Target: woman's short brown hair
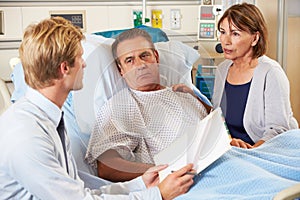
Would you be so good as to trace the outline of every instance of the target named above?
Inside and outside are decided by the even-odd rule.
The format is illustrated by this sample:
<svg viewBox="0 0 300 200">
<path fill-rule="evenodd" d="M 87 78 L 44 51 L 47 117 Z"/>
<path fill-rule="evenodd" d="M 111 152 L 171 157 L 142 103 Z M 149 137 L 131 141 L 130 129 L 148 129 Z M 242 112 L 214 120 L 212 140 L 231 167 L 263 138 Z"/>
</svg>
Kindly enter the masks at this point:
<svg viewBox="0 0 300 200">
<path fill-rule="evenodd" d="M 268 42 L 268 33 L 266 23 L 264 18 L 261 12 L 255 5 L 246 3 L 241 3 L 243 4 L 237 4 L 232 6 L 225 11 L 223 15 L 220 19 L 218 23 L 218 29 L 220 32 L 220 25 L 223 21 L 223 20 L 227 18 L 228 22 L 229 22 L 230 26 L 232 25 L 239 29 L 247 32 L 251 34 L 259 33 L 259 40 L 257 44 L 253 48 L 253 58 L 256 58 L 261 56 L 265 54 L 267 50 Z"/>
</svg>

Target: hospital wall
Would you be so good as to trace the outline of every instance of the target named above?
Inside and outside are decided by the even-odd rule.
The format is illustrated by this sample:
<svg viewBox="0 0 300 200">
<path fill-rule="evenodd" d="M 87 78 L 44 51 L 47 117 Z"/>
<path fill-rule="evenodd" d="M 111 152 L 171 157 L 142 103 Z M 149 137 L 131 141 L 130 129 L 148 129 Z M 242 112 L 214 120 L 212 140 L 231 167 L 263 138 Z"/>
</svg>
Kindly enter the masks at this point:
<svg viewBox="0 0 300 200">
<path fill-rule="evenodd" d="M 0 1 L 0 10 L 4 11 L 5 17 L 5 29 L 4 35 L 0 35 L 0 75 L 6 79 L 9 77 L 9 70 L 7 70 L 9 57 L 15 56 L 19 55 L 17 49 L 20 43 L 24 29 L 30 24 L 32 23 L 48 17 L 50 11 L 85 11 L 86 33 L 92 33 L 102 31 L 129 28 L 133 28 L 133 10 L 141 10 L 142 6 L 141 2 L 126 3 L 126 2 L 115 3 L 89 2 L 85 3 L 79 2 L 59 2 L 21 3 L 7 3 L 8 6 L 2 6 Z M 170 37 L 175 36 L 182 35 L 182 40 L 195 41 L 197 34 L 197 19 L 198 7 L 195 1 L 178 2 L 180 1 L 172 3 L 160 2 L 150 4 L 150 1 L 147 5 L 147 17 L 150 18 L 152 9 L 161 9 L 163 14 L 162 28 L 167 31 Z M 182 16 L 181 21 L 181 26 L 180 30 L 170 30 L 170 10 L 174 8 L 179 8 Z M 145 24 L 151 26 L 151 23 Z"/>
<path fill-rule="evenodd" d="M 63 1 L 59 2 L 49 1 L 4 1 L 0 0 L 0 11 L 4 11 L 4 17 L 5 23 L 4 34 L 0 36 L 0 77 L 5 80 L 9 81 L 11 70 L 8 63 L 10 58 L 18 55 L 18 49 L 24 29 L 30 24 L 50 16 L 50 11 L 85 11 L 86 33 L 92 33 L 102 31 L 129 28 L 133 27 L 133 10 L 142 10 L 142 1 L 103 1 L 99 0 L 87 1 Z M 146 18 L 151 18 L 151 11 L 159 8 L 162 12 L 162 28 L 168 35 L 171 40 L 180 40 L 192 46 L 209 44 L 206 42 L 197 40 L 199 3 L 200 1 L 177 1 L 152 1 L 148 0 L 146 10 Z M 288 38 L 287 59 L 287 63 L 284 67 L 291 82 L 291 98 L 293 109 L 298 121 L 300 121 L 300 85 L 298 77 L 300 73 L 298 65 L 300 57 L 297 53 L 299 50 L 299 16 L 293 16 L 288 18 L 289 33 Z M 272 2 L 263 0 L 255 0 L 257 6 L 262 10 L 267 22 L 270 35 L 269 49 L 267 55 L 274 59 L 277 59 L 277 49 L 283 47 L 278 47 L 277 41 L 278 31 L 278 25 L 277 21 L 278 15 L 278 1 L 272 0 Z M 171 9 L 180 9 L 181 18 L 180 20 L 181 24 L 180 29 L 171 29 Z M 222 55 L 219 55 L 217 59 L 211 58 L 202 58 L 197 62 L 210 63 L 212 59 L 216 64 L 222 61 Z M 223 0 L 215 0 L 215 4 L 221 3 Z M 151 26 L 151 22 L 145 24 Z M 293 2 L 298 0 L 289 0 Z"/>
<path fill-rule="evenodd" d="M 9 71 L 7 68 L 9 57 L 18 55 L 17 49 L 20 43 L 24 29 L 30 24 L 45 18 L 49 17 L 51 11 L 85 11 L 85 32 L 90 33 L 101 31 L 129 28 L 133 27 L 133 10 L 142 10 L 142 1 L 130 1 L 126 2 L 122 1 L 88 1 L 82 2 L 72 1 L 58 2 L 34 1 L 30 2 L 26 1 L 8 1 L 5 3 L 0 1 L 0 9 L 4 14 L 4 34 L 0 36 L 0 74 L 7 79 L 9 76 Z M 197 37 L 199 13 L 199 1 L 153 1 L 147 0 L 146 17 L 151 19 L 151 11 L 159 8 L 162 12 L 162 29 L 167 32 L 170 39 L 178 39 L 192 46 L 205 45 L 203 41 L 198 42 Z M 277 25 L 276 22 L 277 2 L 275 1 L 271 4 L 267 3 L 263 0 L 256 0 L 258 5 L 266 15 L 269 27 L 272 33 L 270 39 L 271 40 L 268 55 L 276 60 Z M 181 14 L 180 23 L 180 29 L 175 30 L 171 28 L 171 9 L 179 9 Z M 221 4 L 223 0 L 214 0 L 215 4 Z M 151 26 L 151 22 L 145 24 Z"/>
<path fill-rule="evenodd" d="M 290 48 L 287 48 L 287 67 L 286 72 L 288 76 L 290 82 L 291 88 L 291 101 L 294 114 L 300 125 L 300 70 L 300 66 L 299 68 L 300 60 L 300 36 L 299 38 L 300 32 L 300 17 L 298 16 L 290 16 L 292 17 L 288 17 L 288 30 L 287 44 Z"/>
<path fill-rule="evenodd" d="M 18 1 L 0 1 L 0 9 L 4 14 L 4 34 L 0 36 L 0 72 L 1 76 L 8 80 L 10 72 L 8 69 L 8 58 L 19 55 L 17 50 L 21 40 L 24 29 L 30 24 L 50 16 L 51 11 L 65 12 L 80 11 L 85 11 L 85 32 L 92 33 L 102 31 L 129 28 L 133 27 L 133 10 L 142 10 L 142 1 L 130 1 L 126 2 L 122 0 L 110 1 L 111 2 L 98 0 L 81 2 L 77 1 L 54 2 L 50 1 Z M 214 42 L 211 46 L 209 42 L 203 41 L 198 42 L 197 37 L 199 13 L 199 1 L 192 0 L 190 1 L 152 1 L 148 0 L 146 8 L 146 17 L 151 19 L 151 11 L 157 9 L 162 10 L 162 28 L 168 35 L 171 40 L 180 40 L 192 46 L 203 45 L 209 46 L 214 52 Z M 180 23 L 180 29 L 171 29 L 171 9 L 179 9 L 181 14 Z M 276 30 L 270 39 L 272 40 L 269 54 L 272 58 L 276 58 Z M 262 0 L 257 0 L 258 3 L 262 2 L 260 6 L 268 12 L 271 10 L 276 10 L 277 3 L 273 3 L 271 9 L 269 5 L 265 8 L 266 3 Z M 276 29 L 276 23 L 273 22 L 275 13 L 268 18 L 271 29 Z M 221 4 L 222 0 L 214 0 L 215 4 Z M 145 25 L 151 26 L 151 21 Z M 202 60 L 200 62 L 206 62 Z"/>
</svg>

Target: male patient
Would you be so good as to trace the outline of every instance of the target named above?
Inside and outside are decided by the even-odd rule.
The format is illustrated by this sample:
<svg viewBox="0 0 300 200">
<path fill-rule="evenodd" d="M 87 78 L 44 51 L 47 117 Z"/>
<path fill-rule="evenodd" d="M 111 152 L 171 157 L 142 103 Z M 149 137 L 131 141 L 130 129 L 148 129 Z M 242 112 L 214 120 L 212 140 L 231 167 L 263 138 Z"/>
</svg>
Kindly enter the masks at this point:
<svg viewBox="0 0 300 200">
<path fill-rule="evenodd" d="M 210 108 L 206 104 L 202 103 L 194 96 L 193 91 L 186 86 L 180 84 L 169 88 L 160 84 L 159 65 L 159 56 L 156 50 L 149 34 L 142 30 L 133 28 L 120 34 L 112 45 L 112 52 L 120 73 L 129 87 L 122 90 L 113 96 L 98 112 L 94 128 L 90 139 L 86 157 L 89 163 L 97 167 L 99 176 L 112 181 L 123 181 L 132 179 L 142 174 L 150 167 L 154 165 L 153 156 L 159 152 L 167 146 L 184 131 L 186 127 L 195 124 L 206 116 Z"/>
<path fill-rule="evenodd" d="M 64 124 L 62 107 L 70 91 L 82 89 L 83 71 L 86 65 L 82 57 L 83 53 L 81 41 L 85 37 L 80 30 L 63 18 L 58 17 L 44 20 L 37 24 L 29 26 L 26 30 L 19 51 L 24 70 L 26 83 L 30 86 L 27 91 L 25 96 L 14 104 L 4 113 L 0 117 L 0 199 L 100 199 L 171 199 L 186 192 L 193 182 L 191 175 L 185 174 L 192 169 L 192 163 L 171 174 L 162 182 L 158 184 L 158 171 L 166 167 L 165 165 L 159 166 L 150 169 L 143 176 L 128 182 L 109 185 L 93 190 L 84 187 L 83 181 L 79 178 L 77 168 L 71 150 L 68 136 L 64 130 Z"/>
</svg>

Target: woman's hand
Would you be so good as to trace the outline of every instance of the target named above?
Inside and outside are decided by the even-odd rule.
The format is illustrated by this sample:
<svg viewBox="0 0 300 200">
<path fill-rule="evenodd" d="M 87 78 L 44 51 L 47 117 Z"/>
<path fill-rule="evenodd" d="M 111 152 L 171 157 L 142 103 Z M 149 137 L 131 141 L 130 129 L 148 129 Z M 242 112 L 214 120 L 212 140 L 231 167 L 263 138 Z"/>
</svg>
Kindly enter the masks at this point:
<svg viewBox="0 0 300 200">
<path fill-rule="evenodd" d="M 249 149 L 253 148 L 253 146 L 247 143 L 240 139 L 233 138 L 230 143 L 230 145 L 242 148 Z"/>
<path fill-rule="evenodd" d="M 257 147 L 261 145 L 265 142 L 264 140 L 260 140 L 256 142 L 253 146 L 253 147 Z"/>
</svg>

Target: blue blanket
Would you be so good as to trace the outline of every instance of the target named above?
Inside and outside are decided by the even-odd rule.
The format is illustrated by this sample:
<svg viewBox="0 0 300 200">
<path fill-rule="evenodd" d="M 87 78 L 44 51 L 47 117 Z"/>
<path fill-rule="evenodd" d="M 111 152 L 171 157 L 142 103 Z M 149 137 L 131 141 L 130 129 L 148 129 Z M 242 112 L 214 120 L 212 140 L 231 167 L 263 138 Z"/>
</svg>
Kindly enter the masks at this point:
<svg viewBox="0 0 300 200">
<path fill-rule="evenodd" d="M 212 199 L 254 199 L 256 200 L 271 199 L 280 191 L 300 182 L 300 129 L 299 129 L 286 132 L 266 142 L 260 147 L 253 149 L 243 149 L 234 147 L 200 174 L 195 177 L 195 183 L 188 193 L 187 193 L 175 199 L 179 200 L 180 199 L 187 200 L 191 199 L 196 200 L 203 199 L 207 200 Z"/>
</svg>

